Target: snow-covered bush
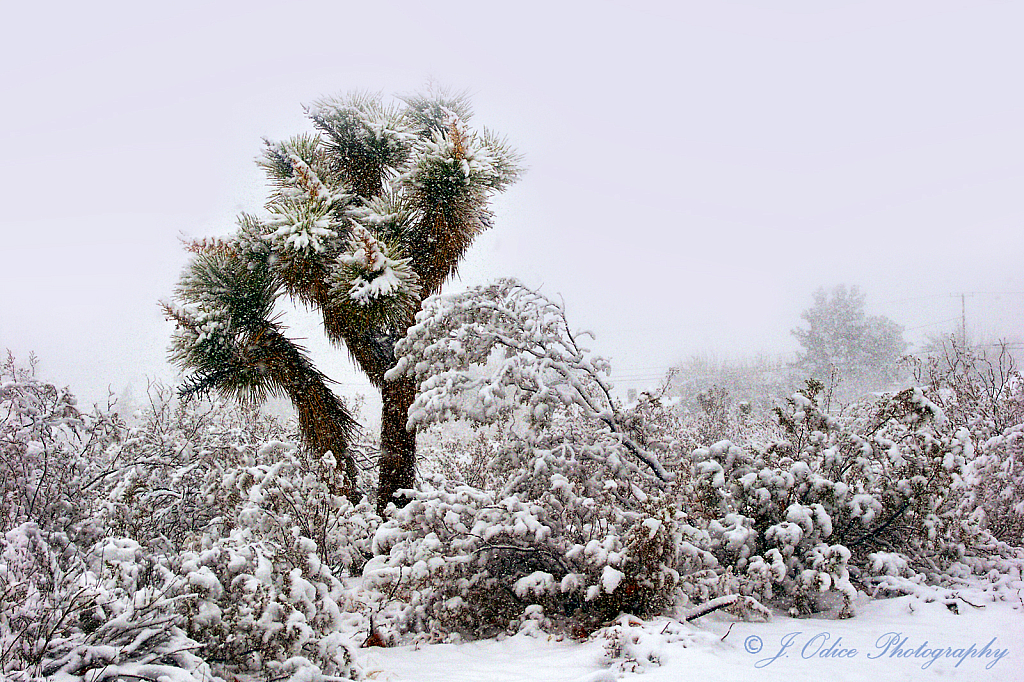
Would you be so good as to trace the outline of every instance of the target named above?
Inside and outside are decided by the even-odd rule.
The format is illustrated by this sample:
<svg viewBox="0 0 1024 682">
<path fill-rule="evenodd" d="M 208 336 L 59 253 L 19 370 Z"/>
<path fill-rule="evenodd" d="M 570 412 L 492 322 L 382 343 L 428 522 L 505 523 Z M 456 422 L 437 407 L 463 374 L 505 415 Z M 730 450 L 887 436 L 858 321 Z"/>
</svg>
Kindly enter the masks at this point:
<svg viewBox="0 0 1024 682">
<path fill-rule="evenodd" d="M 216 680 L 207 664 L 193 652 L 201 646 L 182 631 L 176 593 L 180 583 L 161 561 L 144 553 L 137 542 L 122 538 L 105 538 L 94 545 L 88 553 L 82 553 L 62 532 L 43 532 L 37 525 L 29 521 L 5 533 L 0 556 L 0 673 L 14 680 L 47 679 L 67 681 L 115 679 L 170 680 L 193 682 Z"/>
<path fill-rule="evenodd" d="M 668 394 L 679 398 L 683 409 L 697 416 L 704 410 L 697 397 L 714 390 L 725 390 L 737 411 L 742 415 L 758 417 L 769 414 L 778 401 L 790 395 L 798 388 L 799 382 L 788 358 L 762 355 L 736 360 L 725 360 L 709 354 L 693 355 L 669 370 L 665 379 L 668 385 Z M 727 438 L 736 442 L 735 434 L 727 434 Z"/>
<path fill-rule="evenodd" d="M 197 651 L 206 659 L 229 662 L 234 669 L 271 670 L 274 674 L 347 679 L 357 674 L 347 640 L 339 634 L 345 611 L 356 611 L 338 577 L 359 571 L 370 552 L 369 540 L 378 521 L 368 502 L 355 506 L 341 493 L 339 462 L 329 453 L 315 461 L 277 421 L 243 408 L 171 402 L 167 392 L 159 388 L 151 392 L 151 407 L 142 425 L 126 437 L 122 450 L 123 464 L 100 512 L 106 524 L 118 532 L 140 539 L 150 552 L 159 552 L 180 583 L 177 613 L 184 631 L 204 645 Z"/>
<path fill-rule="evenodd" d="M 389 381 L 412 375 L 420 384 L 420 391 L 409 412 L 409 425 L 420 427 L 452 418 L 464 418 L 486 424 L 519 411 L 525 417 L 527 437 L 535 440 L 548 435 L 555 414 L 576 418 L 590 426 L 591 449 L 588 458 L 610 465 L 615 472 L 634 475 L 646 470 L 663 483 L 674 478 L 661 464 L 655 451 L 637 443 L 626 426 L 624 414 L 611 396 L 608 363 L 581 345 L 565 319 L 564 307 L 512 279 L 502 279 L 496 284 L 449 296 L 435 296 L 425 300 L 416 322 L 396 346 L 397 365 L 385 376 Z"/>
<path fill-rule="evenodd" d="M 778 406 L 774 427 L 732 405 L 721 389 L 700 396 L 697 416 L 660 390 L 624 406 L 611 397 L 608 362 L 591 355 L 567 325 L 564 307 L 512 280 L 452 296 L 430 298 L 397 350 L 398 363 L 388 379 L 419 383 L 420 393 L 408 414 L 422 453 L 418 489 L 402 491 L 409 503 L 378 518 L 369 498 L 353 504 L 347 480 L 368 491 L 374 482 L 346 475 L 333 453 L 312 456 L 295 429 L 246 407 L 173 399 L 170 389 L 151 385 L 149 406 L 131 427 L 101 410 L 83 415 L 71 397 L 8 362 L 0 369 L 2 534 L 0 538 L 0 676 L 15 679 L 99 680 L 117 678 L 189 680 L 253 675 L 311 681 L 359 678 L 353 642 L 386 643 L 406 637 L 440 640 L 555 629 L 583 637 L 601 631 L 623 670 L 658 664 L 622 613 L 648 618 L 690 601 L 695 614 L 723 607 L 742 617 L 768 615 L 761 602 L 803 613 L 826 609 L 850 616 L 856 589 L 877 596 L 912 592 L 956 606 L 955 584 L 974 572 L 996 600 L 1024 571 L 1024 426 L 1019 375 L 978 372 L 961 361 L 956 374 L 933 374 L 933 383 L 829 414 L 816 382 Z M 375 444 L 355 442 L 342 467 L 373 456 Z M 706 442 L 727 432 L 736 439 Z"/>
<path fill-rule="evenodd" d="M 132 559 L 148 564 L 139 572 L 113 571 L 97 549 L 116 541 L 102 538 L 109 530 L 92 516 L 107 480 L 114 469 L 125 428 L 116 416 L 97 409 L 91 414 L 80 412 L 72 394 L 34 377 L 34 357 L 29 369 L 18 367 L 10 354 L 0 369 L 0 444 L 0 492 L 3 512 L 0 527 L 0 672 L 13 679 L 101 679 L 105 676 L 134 675 L 142 679 L 210 679 L 209 668 L 190 652 L 197 645 L 176 626 L 173 608 L 162 589 L 166 586 L 155 562 L 130 552 Z"/>
<path fill-rule="evenodd" d="M 969 495 L 964 500 L 965 512 L 971 514 L 999 540 L 1017 547 L 1024 546 L 1024 422 L 1007 428 L 1000 434 L 980 441 L 974 445 L 976 455 L 970 460 L 966 477 L 970 485 Z"/>
<path fill-rule="evenodd" d="M 611 623 L 594 634 L 595 639 L 604 643 L 603 656 L 601 662 L 617 674 L 613 679 L 619 679 L 619 675 L 626 673 L 642 674 L 650 668 L 658 667 L 663 664 L 664 648 L 671 643 L 680 642 L 685 646 L 699 642 L 702 635 L 686 627 L 685 623 L 672 620 L 667 621 L 658 631 L 653 631 L 641 621 L 630 615 L 624 613 Z"/>
<path fill-rule="evenodd" d="M 494 457 L 502 448 L 504 437 L 512 423 L 511 416 L 487 425 L 481 425 L 463 420 L 432 424 L 417 433 L 417 450 L 420 454 L 418 464 L 420 476 L 429 480 L 439 475 L 452 483 L 469 485 L 477 488 L 492 489 L 500 485 L 500 472 L 494 471 L 491 465 Z"/>
<path fill-rule="evenodd" d="M 867 588 L 888 582 L 886 576 L 920 574 L 935 581 L 950 564 L 992 554 L 992 538 L 963 514 L 962 500 L 971 487 L 964 477 L 972 450 L 966 429 L 952 432 L 941 410 L 917 388 L 886 397 L 858 416 L 839 420 L 824 413 L 818 401 L 820 385 L 809 381 L 807 389 L 794 395 L 777 413 L 788 438 L 763 449 L 742 448 L 725 441 L 694 452 L 692 522 L 708 535 L 726 588 L 787 604 L 800 613 L 829 607 L 829 596 L 841 596 L 841 612 L 850 614 L 856 585 Z"/>
<path fill-rule="evenodd" d="M 130 429 L 105 414 L 85 418 L 73 409 L 73 398 L 33 379 L 27 372 L 16 372 L 2 385 L 5 404 L 5 533 L 0 544 L 0 672 L 14 679 L 53 678 L 67 680 L 136 679 L 216 680 L 208 662 L 219 671 L 261 670 L 282 678 L 313 680 L 358 679 L 347 635 L 362 624 L 361 608 L 338 578 L 362 569 L 378 519 L 367 501 L 355 506 L 337 492 L 338 462 L 329 454 L 314 460 L 286 427 L 251 410 L 197 402 L 177 404 L 165 388 L 151 385 L 150 404 L 137 426 Z"/>
<path fill-rule="evenodd" d="M 622 410 L 611 398 L 607 363 L 579 345 L 565 318 L 563 307 L 511 279 L 461 294 L 428 299 L 406 338 L 397 345 L 398 364 L 389 377 L 413 374 L 422 389 L 410 412 L 410 424 L 421 428 L 453 418 L 466 419 L 494 429 L 481 448 L 487 452 L 487 471 L 474 473 L 481 488 L 437 478 L 412 495 L 411 501 L 376 531 L 373 558 L 364 571 L 367 585 L 404 599 L 405 606 L 382 610 L 394 616 L 394 625 L 440 636 L 453 631 L 475 635 L 541 622 L 589 631 L 621 611 L 650 615 L 667 605 L 678 581 L 675 512 L 661 501 L 674 475 L 663 467 L 658 454 L 671 451 L 670 442 L 646 437 L 634 414 Z"/>
<path fill-rule="evenodd" d="M 916 381 L 927 387 L 934 402 L 941 407 L 954 427 L 969 427 L 976 438 L 987 438 L 998 435 L 1007 429 L 1024 422 L 1024 381 L 1011 350 L 1006 342 L 997 343 L 992 352 L 967 346 L 953 337 L 935 352 L 921 359 L 910 359 Z"/>
<path fill-rule="evenodd" d="M 707 447 L 724 439 L 743 446 L 763 447 L 781 437 L 781 431 L 773 407 L 780 402 L 772 394 L 762 394 L 758 400 L 750 400 L 752 386 L 730 381 L 730 387 L 704 381 L 696 392 L 688 392 L 698 388 L 685 374 L 688 367 L 671 367 L 656 390 L 642 392 L 623 412 L 629 422 L 636 423 L 636 437 L 656 441 L 664 445 L 659 451 L 664 466 L 674 468 L 683 459 L 689 459 L 689 454 L 698 447 Z M 744 399 L 738 400 L 736 395 L 743 395 Z"/>
<path fill-rule="evenodd" d="M 384 604 L 383 613 L 393 628 L 427 633 L 441 639 L 452 632 L 476 637 L 516 628 L 538 619 L 546 625 L 588 633 L 623 610 L 645 616 L 657 613 L 667 604 L 678 579 L 674 527 L 654 510 L 645 513 L 639 503 L 626 510 L 612 487 L 591 497 L 578 494 L 579 477 L 548 473 L 549 487 L 532 495 L 483 490 L 436 480 L 436 487 L 428 485 L 376 532 L 373 549 L 378 555 L 368 563 L 364 572 L 365 585 L 402 601 L 398 606 Z M 543 471 L 556 461 L 540 457 L 534 463 Z"/>
<path fill-rule="evenodd" d="M 1006 342 L 998 344 L 993 353 L 967 347 L 955 339 L 941 345 L 941 351 L 917 362 L 916 373 L 918 380 L 926 384 L 935 402 L 941 406 L 954 427 L 966 430 L 965 443 L 967 450 L 969 491 L 964 500 L 964 513 L 973 516 L 998 539 L 1016 546 L 1024 545 L 1024 381 Z"/>
<path fill-rule="evenodd" d="M 7 358 L 0 366 L 0 508 L 0 533 L 33 520 L 45 530 L 58 530 L 68 533 L 81 531 L 80 522 L 88 512 L 95 486 L 105 469 L 108 457 L 107 449 L 116 446 L 123 427 L 116 416 L 96 409 L 92 414 L 79 411 L 76 400 L 68 391 L 34 377 L 35 360 L 33 355 L 30 368 L 19 367 L 9 352 Z"/>
<path fill-rule="evenodd" d="M 91 414 L 80 412 L 72 394 L 35 378 L 31 369 L 19 368 L 10 354 L 0 369 L 0 444 L 0 492 L 3 496 L 0 544 L 0 673 L 14 679 L 100 679 L 122 675 L 148 679 L 210 679 L 210 669 L 190 651 L 198 645 L 180 630 L 172 601 L 167 596 L 166 568 L 142 552 L 127 552 L 135 570 L 113 569 L 104 550 L 118 542 L 105 536 L 110 530 L 94 515 L 107 483 L 115 473 L 125 427 L 115 415 L 97 409 Z"/>
<path fill-rule="evenodd" d="M 389 377 L 415 376 L 421 391 L 410 412 L 410 425 L 423 428 L 461 418 L 484 425 L 476 440 L 465 438 L 463 451 L 442 451 L 440 471 L 455 475 L 456 483 L 436 477 L 377 531 L 366 584 L 404 600 L 405 606 L 390 608 L 398 626 L 440 635 L 453 631 L 478 634 L 540 622 L 587 630 L 622 611 L 650 615 L 682 595 L 698 603 L 737 592 L 802 613 L 825 609 L 851 616 L 856 589 L 892 589 L 899 580 L 940 581 L 944 570 L 962 561 L 981 571 L 1014 553 L 964 508 L 963 500 L 979 488 L 969 475 L 974 452 L 968 429 L 956 429 L 920 388 L 882 397 L 873 405 L 848 406 L 842 419 L 828 415 L 820 403 L 822 386 L 813 381 L 778 408 L 775 430 L 732 417 L 724 390 L 703 395 L 705 424 L 696 422 L 649 394 L 627 410 L 610 398 L 606 364 L 580 346 L 565 320 L 564 308 L 513 280 L 428 301 L 405 339 L 396 346 L 399 362 Z M 744 444 L 720 441 L 684 454 L 683 447 L 707 437 L 718 427 L 751 434 Z"/>
</svg>

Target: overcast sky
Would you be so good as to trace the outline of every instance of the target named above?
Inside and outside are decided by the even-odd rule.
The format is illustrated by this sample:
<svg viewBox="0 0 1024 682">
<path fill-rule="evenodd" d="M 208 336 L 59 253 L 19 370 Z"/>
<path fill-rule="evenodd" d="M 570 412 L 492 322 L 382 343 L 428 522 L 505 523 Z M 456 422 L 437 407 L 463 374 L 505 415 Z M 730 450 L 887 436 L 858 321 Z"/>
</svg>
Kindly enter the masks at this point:
<svg viewBox="0 0 1024 682">
<path fill-rule="evenodd" d="M 723 357 L 795 351 L 791 331 L 816 287 L 858 283 L 867 294 L 869 312 L 887 315 L 906 327 L 908 340 L 953 329 L 960 321 L 960 292 L 979 292 L 965 299 L 969 326 L 988 335 L 1020 335 L 1024 309 L 1024 39 L 1024 3 L 975 1 L 789 2 L 745 2 L 606 3 L 186 2 L 19 2 L 5 8 L 5 35 L 0 47 L 3 105 L 0 109 L 0 255 L 0 348 L 40 355 L 43 373 L 91 402 L 131 382 L 138 395 L 147 377 L 174 377 L 164 358 L 171 328 L 158 311 L 187 259 L 179 238 L 231 233 L 238 211 L 259 211 L 266 193 L 254 161 L 264 137 L 278 139 L 309 130 L 300 104 L 356 89 L 402 94 L 418 91 L 430 80 L 472 93 L 477 123 L 503 132 L 524 155 L 528 174 L 495 202 L 496 226 L 478 241 L 450 290 L 512 275 L 566 300 L 571 321 L 596 333 L 595 350 L 611 358 L 620 387 L 644 387 L 672 364 L 701 351 Z M 309 318 L 296 318 L 294 329 L 347 394 L 359 389 L 343 351 L 330 350 Z"/>
</svg>

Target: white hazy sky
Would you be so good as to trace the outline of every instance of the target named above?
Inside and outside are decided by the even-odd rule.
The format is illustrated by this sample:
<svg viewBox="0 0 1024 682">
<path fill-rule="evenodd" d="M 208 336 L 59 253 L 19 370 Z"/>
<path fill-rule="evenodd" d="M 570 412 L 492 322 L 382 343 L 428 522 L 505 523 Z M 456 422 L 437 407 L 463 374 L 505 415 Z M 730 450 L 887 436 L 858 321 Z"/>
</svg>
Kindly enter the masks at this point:
<svg viewBox="0 0 1024 682">
<path fill-rule="evenodd" d="M 961 291 L 981 293 L 966 299 L 969 324 L 986 334 L 1019 335 L 1024 307 L 1024 77 L 1024 3 L 1004 1 L 744 2 L 581 3 L 243 2 L 63 2 L 8 3 L 0 55 L 3 92 L 0 110 L 0 348 L 39 353 L 45 377 L 70 386 L 88 403 L 131 382 L 138 396 L 146 377 L 174 377 L 164 358 L 171 326 L 162 319 L 156 301 L 169 295 L 187 258 L 178 239 L 232 232 L 238 211 L 259 211 L 265 191 L 254 161 L 264 137 L 279 139 L 308 129 L 300 104 L 357 88 L 401 94 L 419 90 L 430 80 L 472 93 L 477 123 L 502 131 L 524 153 L 529 172 L 495 203 L 496 227 L 478 241 L 452 289 L 510 274 L 565 298 L 572 322 L 596 332 L 595 349 L 611 358 L 620 387 L 643 386 L 670 365 L 700 351 L 727 357 L 795 351 L 790 333 L 818 285 L 858 284 L 867 292 L 869 312 L 886 314 L 908 328 L 908 339 L 959 324 Z M 308 317 L 294 326 L 345 393 L 356 389 L 344 352 L 328 349 Z"/>
</svg>

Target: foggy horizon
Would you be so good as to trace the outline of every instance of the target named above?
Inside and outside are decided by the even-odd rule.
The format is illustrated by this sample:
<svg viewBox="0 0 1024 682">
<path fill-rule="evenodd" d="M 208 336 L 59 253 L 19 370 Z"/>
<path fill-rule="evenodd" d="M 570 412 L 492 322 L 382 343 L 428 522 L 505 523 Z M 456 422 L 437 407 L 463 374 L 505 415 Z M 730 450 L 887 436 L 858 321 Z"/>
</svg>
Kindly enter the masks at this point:
<svg viewBox="0 0 1024 682">
<path fill-rule="evenodd" d="M 913 348 L 931 334 L 956 333 L 965 319 L 969 337 L 1021 341 L 1024 288 L 1021 182 L 1024 177 L 1024 97 L 1015 86 L 1024 51 L 1017 35 L 1024 9 L 1007 3 L 905 2 L 822 7 L 809 1 L 764 8 L 754 3 L 650 5 L 625 11 L 608 4 L 569 7 L 527 3 L 489 11 L 457 3 L 447 14 L 397 2 L 356 9 L 316 3 L 293 10 L 258 4 L 66 7 L 53 17 L 25 3 L 12 9 L 12 35 L 1 49 L 8 106 L 0 115 L 3 147 L 4 234 L 0 342 L 24 363 L 36 352 L 44 378 L 69 387 L 86 406 L 130 384 L 139 398 L 148 376 L 173 383 L 174 371 L 165 359 L 173 325 L 164 320 L 157 301 L 170 298 L 188 255 L 180 239 L 229 234 L 240 211 L 260 213 L 267 191 L 254 161 L 263 143 L 311 130 L 301 107 L 321 97 L 362 89 L 396 96 L 423 90 L 430 81 L 470 94 L 476 126 L 496 130 L 523 154 L 527 173 L 492 205 L 495 225 L 475 242 L 445 294 L 510 276 L 565 302 L 570 323 L 597 336 L 588 346 L 612 361 L 612 380 L 620 390 L 653 386 L 668 368 L 699 354 L 735 362 L 758 355 L 791 356 L 799 347 L 791 332 L 818 287 L 858 285 L 866 295 L 866 312 L 895 320 Z M 342 395 L 376 394 L 352 367 L 344 349 L 328 346 L 313 314 L 288 315 L 288 336 L 300 338 Z M 387 17 L 387 32 L 362 30 Z M 339 40 L 331 29 L 351 26 Z"/>
</svg>

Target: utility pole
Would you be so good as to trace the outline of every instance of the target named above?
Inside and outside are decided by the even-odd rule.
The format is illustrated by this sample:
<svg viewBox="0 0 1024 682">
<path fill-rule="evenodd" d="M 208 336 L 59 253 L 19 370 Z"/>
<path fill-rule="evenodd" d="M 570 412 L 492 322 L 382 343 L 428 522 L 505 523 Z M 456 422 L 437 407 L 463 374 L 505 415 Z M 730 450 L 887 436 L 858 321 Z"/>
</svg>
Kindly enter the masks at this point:
<svg viewBox="0 0 1024 682">
<path fill-rule="evenodd" d="M 960 294 L 961 299 L 962 319 L 962 339 L 965 346 L 967 342 L 966 327 L 965 299 L 965 293 Z"/>
<path fill-rule="evenodd" d="M 950 296 L 959 296 L 961 300 L 961 338 L 965 348 L 967 345 L 966 311 L 965 296 L 974 296 L 979 294 L 979 292 L 961 292 L 950 294 Z"/>
<path fill-rule="evenodd" d="M 949 293 L 949 297 L 959 297 L 961 301 L 961 333 L 964 345 L 966 346 L 967 342 L 966 309 L 966 302 L 965 300 L 967 296 L 985 296 L 998 298 L 1002 296 L 1024 296 L 1024 292 L 1018 291 L 1000 291 L 996 292 L 963 292 Z"/>
</svg>

